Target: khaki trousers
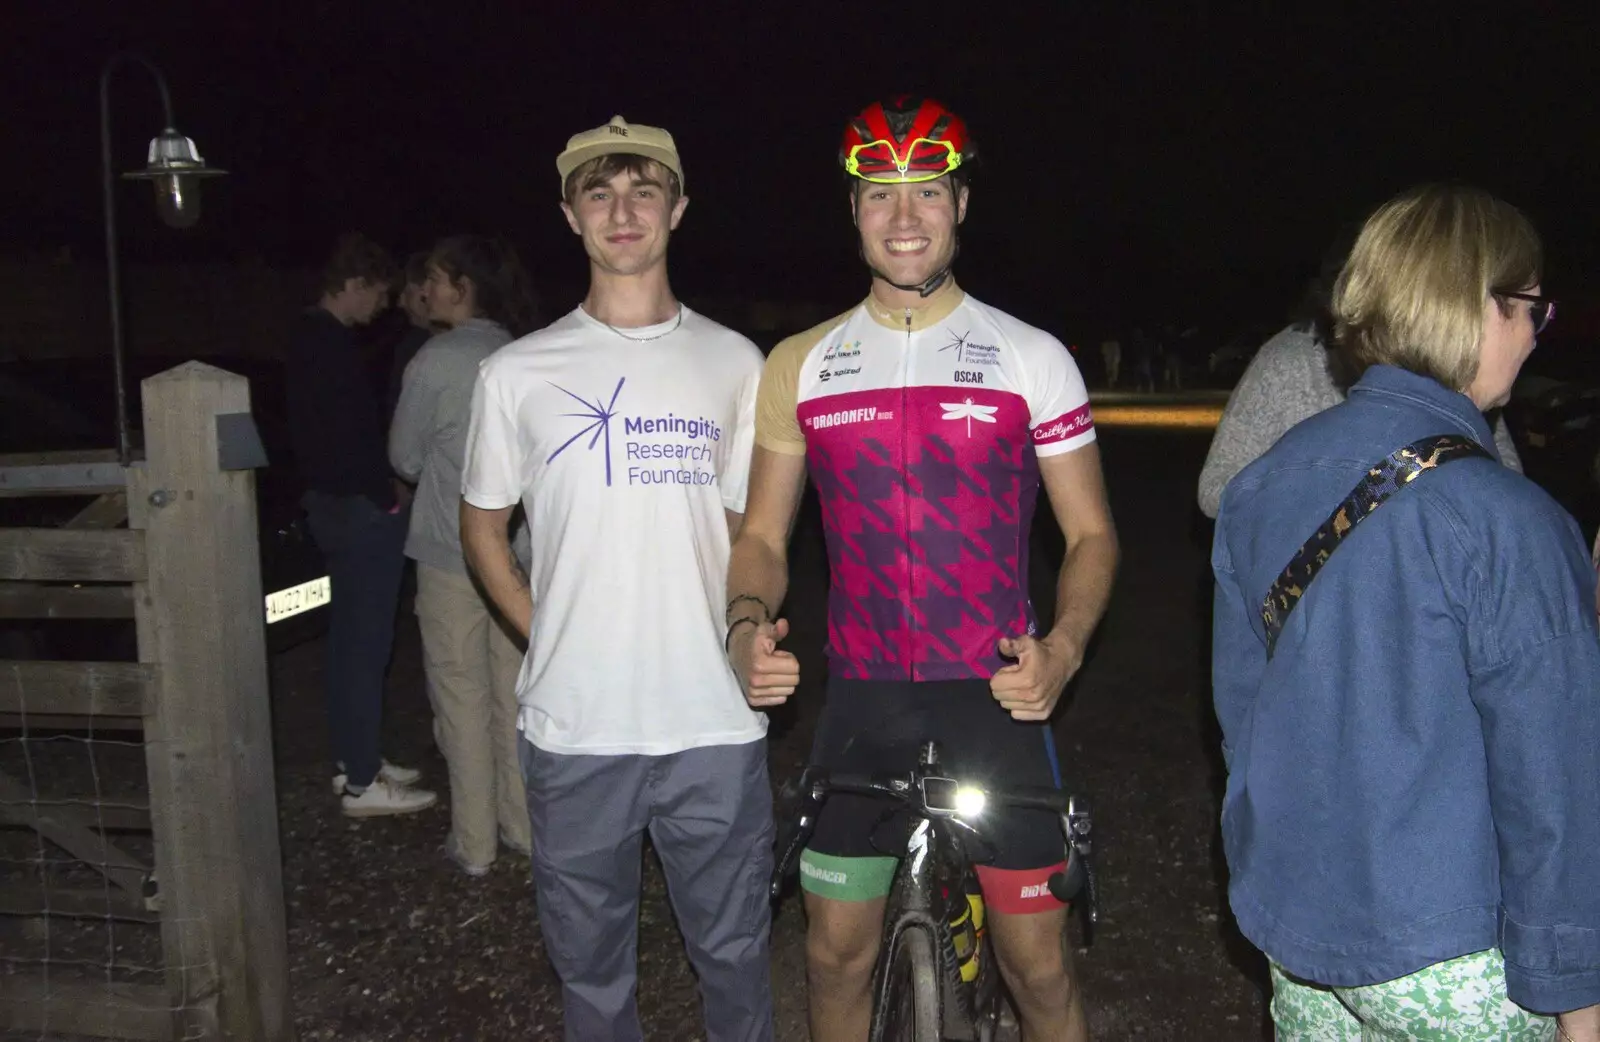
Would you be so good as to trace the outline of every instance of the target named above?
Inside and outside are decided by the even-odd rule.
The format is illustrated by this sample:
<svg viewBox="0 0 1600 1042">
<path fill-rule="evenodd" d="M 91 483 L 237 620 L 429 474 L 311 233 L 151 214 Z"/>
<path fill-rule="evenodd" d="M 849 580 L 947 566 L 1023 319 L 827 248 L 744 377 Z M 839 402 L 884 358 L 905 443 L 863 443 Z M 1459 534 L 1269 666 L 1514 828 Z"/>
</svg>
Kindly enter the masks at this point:
<svg viewBox="0 0 1600 1042">
<path fill-rule="evenodd" d="M 448 764 L 452 841 L 459 860 L 485 867 L 494 861 L 500 839 L 524 853 L 531 848 L 530 827 L 519 760 L 517 678 L 524 655 L 505 624 L 491 609 L 471 578 L 418 563 L 415 605 L 422 637 L 428 694 L 435 715 L 434 736 Z"/>
</svg>

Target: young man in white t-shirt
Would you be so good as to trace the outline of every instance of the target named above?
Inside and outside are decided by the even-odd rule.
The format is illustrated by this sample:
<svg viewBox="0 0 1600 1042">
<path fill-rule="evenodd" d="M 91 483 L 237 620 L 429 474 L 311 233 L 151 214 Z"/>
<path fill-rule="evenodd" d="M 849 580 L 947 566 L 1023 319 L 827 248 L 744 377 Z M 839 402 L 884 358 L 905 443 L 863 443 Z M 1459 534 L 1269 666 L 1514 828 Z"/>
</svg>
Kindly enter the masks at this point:
<svg viewBox="0 0 1600 1042">
<path fill-rule="evenodd" d="M 752 1042 L 773 1037 L 768 952 L 772 811 L 765 754 L 765 717 L 750 708 L 725 658 L 722 594 L 732 535 L 742 516 L 762 355 L 747 339 L 682 306 L 672 294 L 665 265 L 668 242 L 686 207 L 682 166 L 670 134 L 618 118 L 572 138 L 558 159 L 566 218 L 588 253 L 592 283 L 582 305 L 543 330 L 511 343 L 482 364 L 475 395 L 463 482 L 462 533 L 467 559 L 497 605 L 529 641 L 517 688 L 539 920 L 547 950 L 562 980 L 566 1040 L 643 1038 L 634 997 L 642 835 L 649 830 L 701 988 L 709 1042 Z M 507 541 L 507 518 L 520 501 L 533 539 L 531 568 L 523 575 Z"/>
</svg>

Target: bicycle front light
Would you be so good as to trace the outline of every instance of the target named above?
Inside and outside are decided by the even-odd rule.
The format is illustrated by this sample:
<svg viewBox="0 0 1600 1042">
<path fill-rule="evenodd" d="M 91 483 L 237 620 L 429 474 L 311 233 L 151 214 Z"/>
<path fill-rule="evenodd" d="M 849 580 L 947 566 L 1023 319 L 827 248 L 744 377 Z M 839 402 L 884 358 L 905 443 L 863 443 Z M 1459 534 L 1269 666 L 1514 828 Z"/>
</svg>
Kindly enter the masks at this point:
<svg viewBox="0 0 1600 1042">
<path fill-rule="evenodd" d="M 955 811 L 959 817 L 968 819 L 977 817 L 981 815 L 986 805 L 986 796 L 982 790 L 970 788 L 957 789 L 954 798 Z"/>
</svg>

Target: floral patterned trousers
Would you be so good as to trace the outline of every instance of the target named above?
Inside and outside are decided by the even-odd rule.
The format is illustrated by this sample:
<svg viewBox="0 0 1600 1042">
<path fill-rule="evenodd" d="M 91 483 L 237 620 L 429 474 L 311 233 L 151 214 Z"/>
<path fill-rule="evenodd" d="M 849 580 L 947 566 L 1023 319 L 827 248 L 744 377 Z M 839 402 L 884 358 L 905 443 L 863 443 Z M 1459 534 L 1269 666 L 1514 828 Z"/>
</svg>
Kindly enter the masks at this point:
<svg viewBox="0 0 1600 1042">
<path fill-rule="evenodd" d="M 1293 978 L 1274 963 L 1270 967 L 1273 986 L 1272 1013 L 1279 1042 L 1549 1042 L 1556 1037 L 1554 1018 L 1531 1013 L 1507 999 L 1503 955 L 1495 948 L 1432 965 L 1407 976 L 1370 986 L 1330 988 Z"/>
</svg>

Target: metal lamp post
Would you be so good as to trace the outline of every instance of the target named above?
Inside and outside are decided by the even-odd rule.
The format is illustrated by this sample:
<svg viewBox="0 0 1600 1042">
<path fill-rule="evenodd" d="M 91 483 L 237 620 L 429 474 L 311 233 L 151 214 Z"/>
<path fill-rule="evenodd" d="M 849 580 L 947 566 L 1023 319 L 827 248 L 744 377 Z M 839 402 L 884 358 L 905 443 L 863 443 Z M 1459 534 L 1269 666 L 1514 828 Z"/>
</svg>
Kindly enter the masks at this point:
<svg viewBox="0 0 1600 1042">
<path fill-rule="evenodd" d="M 125 179 L 150 181 L 154 186 L 159 216 L 166 225 L 178 229 L 192 227 L 200 217 L 199 179 L 224 175 L 224 170 L 208 167 L 198 153 L 192 141 L 176 131 L 171 101 L 164 77 L 154 65 L 139 55 L 120 52 L 107 61 L 100 78 L 101 158 L 110 319 L 111 323 L 119 463 L 127 467 L 132 455 L 126 398 L 124 353 L 111 152 L 110 83 L 114 71 L 125 62 L 140 65 L 150 73 L 159 88 L 165 120 L 161 134 L 150 142 L 146 167 L 122 174 Z"/>
</svg>

